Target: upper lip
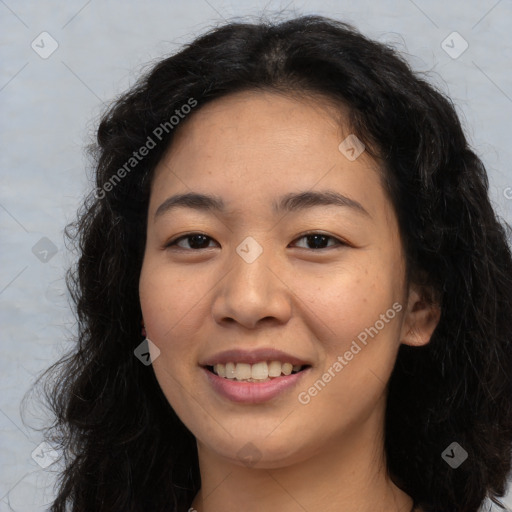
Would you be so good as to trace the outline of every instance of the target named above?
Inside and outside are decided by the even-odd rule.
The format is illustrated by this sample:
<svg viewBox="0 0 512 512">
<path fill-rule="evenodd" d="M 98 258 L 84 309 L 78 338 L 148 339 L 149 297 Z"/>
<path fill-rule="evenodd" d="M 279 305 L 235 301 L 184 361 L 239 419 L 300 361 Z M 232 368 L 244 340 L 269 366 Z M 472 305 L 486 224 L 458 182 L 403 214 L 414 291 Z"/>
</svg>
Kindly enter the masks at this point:
<svg viewBox="0 0 512 512">
<path fill-rule="evenodd" d="M 282 363 L 290 363 L 294 365 L 308 365 L 309 363 L 300 358 L 276 349 L 270 348 L 261 348 L 257 349 L 251 350 L 234 349 L 223 351 L 207 358 L 200 363 L 201 366 L 213 366 L 217 364 L 225 364 L 229 362 L 253 364 L 264 361 L 279 361 Z"/>
</svg>

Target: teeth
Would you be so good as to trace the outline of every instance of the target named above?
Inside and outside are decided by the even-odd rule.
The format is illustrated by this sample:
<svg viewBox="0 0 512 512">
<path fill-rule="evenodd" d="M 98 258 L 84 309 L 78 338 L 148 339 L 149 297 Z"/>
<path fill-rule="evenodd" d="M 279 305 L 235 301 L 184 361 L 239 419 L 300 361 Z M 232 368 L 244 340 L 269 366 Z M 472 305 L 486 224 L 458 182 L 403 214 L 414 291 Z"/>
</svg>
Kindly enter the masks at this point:
<svg viewBox="0 0 512 512">
<path fill-rule="evenodd" d="M 266 362 L 260 362 L 262 363 L 253 364 L 251 368 L 251 375 L 252 379 L 259 380 L 264 380 L 268 378 L 268 366 Z"/>
<path fill-rule="evenodd" d="M 282 364 L 282 373 L 285 375 L 289 375 L 292 373 L 293 365 L 290 363 L 286 363 Z"/>
<path fill-rule="evenodd" d="M 235 376 L 235 371 L 236 367 L 234 363 L 227 363 L 225 366 L 225 373 L 226 378 L 230 379 L 234 379 L 236 375 Z"/>
<path fill-rule="evenodd" d="M 250 378 L 251 378 L 251 365 L 246 363 L 238 363 L 236 366 L 235 375 L 237 380 L 246 380 Z"/>
<path fill-rule="evenodd" d="M 279 377 L 281 374 L 282 365 L 280 361 L 271 361 L 268 368 L 269 377 Z"/>
<path fill-rule="evenodd" d="M 217 364 L 215 368 L 216 373 L 221 377 L 226 377 L 226 366 L 223 364 Z"/>
<path fill-rule="evenodd" d="M 218 364 L 214 365 L 213 370 L 218 376 L 239 381 L 247 381 L 251 382 L 260 381 L 265 381 L 271 378 L 278 377 L 282 375 L 288 376 L 293 372 L 299 371 L 302 367 L 301 365 L 293 365 L 290 363 L 282 363 L 279 361 L 271 361 L 269 362 L 264 361 L 254 364 L 229 362 L 225 364 Z"/>
</svg>

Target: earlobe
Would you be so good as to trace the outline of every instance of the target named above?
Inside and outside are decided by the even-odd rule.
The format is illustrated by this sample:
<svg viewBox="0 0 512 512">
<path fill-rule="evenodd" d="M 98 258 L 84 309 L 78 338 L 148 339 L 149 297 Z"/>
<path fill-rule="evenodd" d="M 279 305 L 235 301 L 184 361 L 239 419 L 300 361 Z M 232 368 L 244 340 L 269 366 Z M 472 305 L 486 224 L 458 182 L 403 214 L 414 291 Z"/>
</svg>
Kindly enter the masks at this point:
<svg viewBox="0 0 512 512">
<path fill-rule="evenodd" d="M 419 290 L 415 288 L 411 288 L 410 290 L 407 308 L 402 328 L 400 339 L 401 343 L 412 346 L 422 346 L 429 343 L 432 335 L 439 322 L 441 314 L 441 310 L 438 304 L 425 298 L 424 290 Z"/>
</svg>

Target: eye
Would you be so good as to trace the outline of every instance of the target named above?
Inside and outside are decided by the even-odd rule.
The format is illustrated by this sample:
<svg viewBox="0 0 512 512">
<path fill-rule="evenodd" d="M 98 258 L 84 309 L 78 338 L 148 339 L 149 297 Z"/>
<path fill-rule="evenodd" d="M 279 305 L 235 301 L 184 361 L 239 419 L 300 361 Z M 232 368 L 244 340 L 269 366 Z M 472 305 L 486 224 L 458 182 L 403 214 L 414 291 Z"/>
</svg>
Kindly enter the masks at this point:
<svg viewBox="0 0 512 512">
<path fill-rule="evenodd" d="M 169 243 L 164 246 L 167 248 L 173 246 L 179 247 L 183 249 L 190 249 L 195 250 L 200 249 L 204 249 L 208 248 L 208 241 L 214 241 L 211 237 L 201 233 L 189 233 L 170 241 Z M 189 247 L 185 247 L 178 243 L 182 241 L 188 242 Z"/>
<path fill-rule="evenodd" d="M 209 242 L 214 240 L 207 235 L 200 233 L 188 233 L 170 241 L 170 242 L 164 246 L 167 248 L 175 246 L 187 250 L 199 250 L 209 248 Z M 310 233 L 307 233 L 296 239 L 295 241 L 305 239 L 307 244 L 311 247 L 300 247 L 303 248 L 316 250 L 319 249 L 325 249 L 330 247 L 343 246 L 347 246 L 347 243 L 332 236 L 317 232 Z M 181 245 L 183 242 L 187 243 L 188 247 Z M 335 242 L 330 244 L 329 241 Z"/>
<path fill-rule="evenodd" d="M 348 244 L 332 236 L 317 232 L 313 232 L 311 233 L 307 233 L 300 237 L 295 240 L 306 239 L 306 244 L 312 245 L 312 247 L 303 247 L 301 248 L 318 249 L 324 249 L 330 247 L 340 246 L 344 246 L 348 245 Z M 335 243 L 329 246 L 326 244 L 329 239 L 335 242 Z"/>
</svg>

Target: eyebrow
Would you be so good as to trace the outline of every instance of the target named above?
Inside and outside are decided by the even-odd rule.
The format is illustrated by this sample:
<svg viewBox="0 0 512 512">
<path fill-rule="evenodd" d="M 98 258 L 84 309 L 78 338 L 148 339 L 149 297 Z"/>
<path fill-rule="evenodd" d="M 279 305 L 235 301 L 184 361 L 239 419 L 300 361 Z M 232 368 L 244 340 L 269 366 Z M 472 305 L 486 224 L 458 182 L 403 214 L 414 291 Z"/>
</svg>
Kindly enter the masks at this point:
<svg viewBox="0 0 512 512">
<path fill-rule="evenodd" d="M 326 191 L 307 191 L 287 194 L 272 203 L 273 213 L 278 214 L 282 212 L 295 212 L 310 208 L 321 206 L 330 206 L 347 207 L 358 213 L 371 217 L 367 210 L 358 202 L 345 196 L 337 192 L 328 190 Z M 212 195 L 190 192 L 172 196 L 166 199 L 157 209 L 154 216 L 154 220 L 176 208 L 183 207 L 201 211 L 213 211 L 221 213 L 225 213 L 227 208 L 225 203 L 221 197 Z"/>
</svg>

